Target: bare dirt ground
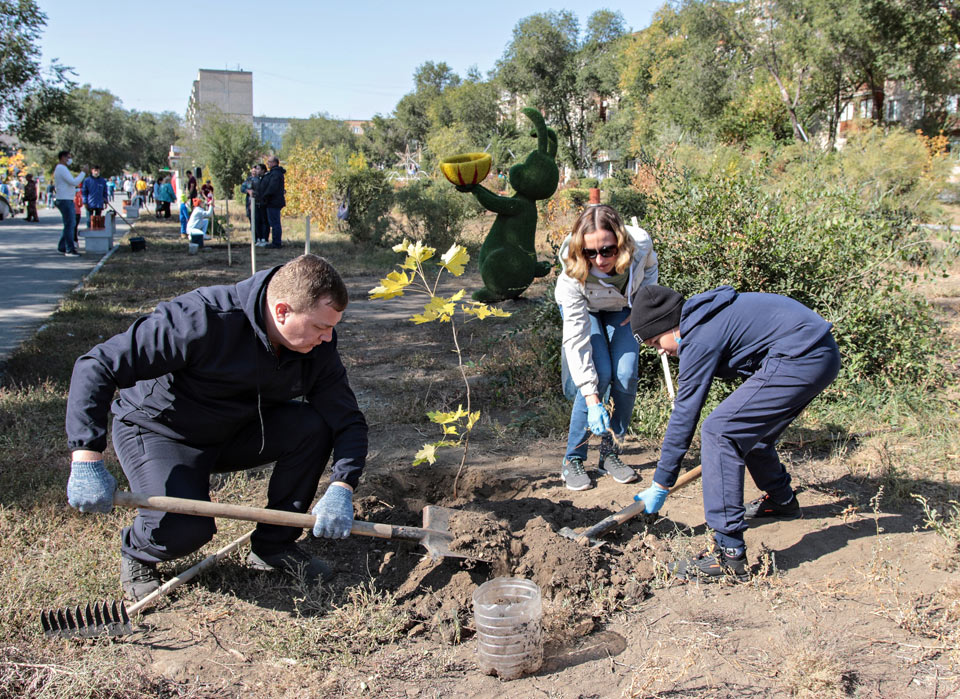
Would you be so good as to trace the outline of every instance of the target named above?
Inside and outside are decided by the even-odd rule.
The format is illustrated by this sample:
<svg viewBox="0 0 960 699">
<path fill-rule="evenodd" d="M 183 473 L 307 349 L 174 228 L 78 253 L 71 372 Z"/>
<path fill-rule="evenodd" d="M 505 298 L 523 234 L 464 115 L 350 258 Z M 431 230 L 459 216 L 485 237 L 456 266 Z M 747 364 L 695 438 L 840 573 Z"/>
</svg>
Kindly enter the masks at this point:
<svg viewBox="0 0 960 699">
<path fill-rule="evenodd" d="M 420 309 L 413 299 L 368 302 L 365 294 L 377 279 L 355 276 L 347 279 L 353 300 L 340 330 L 340 344 L 354 388 L 371 424 L 371 456 L 356 499 L 358 519 L 418 526 L 423 505 L 436 504 L 465 512 L 456 522 L 457 545 L 487 560 L 430 560 L 418 545 L 357 537 L 341 542 L 308 540 L 306 547 L 332 561 L 339 575 L 320 593 L 244 568 L 237 557 L 141 618 L 138 630 L 117 649 L 138 671 L 160 679 L 164 696 L 571 697 L 960 697 L 960 584 L 945 555 L 943 539 L 922 528 L 922 515 L 907 494 L 944 488 L 956 498 L 959 467 L 929 479 L 891 479 L 886 471 L 853 468 L 851 460 L 910 461 L 894 433 L 878 444 L 861 435 L 847 435 L 843 451 L 821 441 L 785 444 L 784 457 L 801 489 L 802 520 L 761 524 L 746 534 L 754 576 L 748 584 L 681 584 L 667 575 L 664 563 L 702 548 L 706 540 L 699 483 L 669 498 L 659 518 L 637 518 L 606 537 L 605 547 L 588 549 L 558 535 L 561 527 L 583 529 L 630 503 L 633 494 L 649 484 L 657 456 L 655 443 L 627 442 L 624 460 L 639 469 L 640 482 L 624 486 L 602 477 L 590 491 L 566 491 L 558 477 L 563 435 L 532 439 L 504 429 L 511 411 L 482 380 L 472 384 L 484 417 L 471 442 L 467 469 L 454 499 L 452 485 L 459 459 L 451 450 L 432 467 L 409 465 L 417 448 L 439 436 L 422 418 L 427 409 L 455 407 L 460 392 L 445 330 L 414 326 L 405 319 Z M 545 663 L 537 673 L 508 683 L 478 672 L 469 597 L 477 585 L 502 573 L 533 579 L 544 596 Z M 467 351 L 484 351 L 481 324 L 466 332 Z M 330 626 L 303 623 L 332 613 L 329 600 L 354 602 L 340 607 Z M 956 333 L 956 305 L 945 301 L 948 329 Z M 291 641 L 291 628 L 304 630 L 300 642 Z M 344 609 L 358 610 L 356 618 L 345 618 Z"/>
</svg>

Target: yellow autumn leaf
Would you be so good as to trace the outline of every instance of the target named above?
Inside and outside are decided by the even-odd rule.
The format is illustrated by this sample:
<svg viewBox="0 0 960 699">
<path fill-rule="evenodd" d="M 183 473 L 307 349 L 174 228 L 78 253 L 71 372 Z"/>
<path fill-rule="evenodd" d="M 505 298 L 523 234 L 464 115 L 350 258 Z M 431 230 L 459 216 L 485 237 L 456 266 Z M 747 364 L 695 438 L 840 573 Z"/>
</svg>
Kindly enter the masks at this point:
<svg viewBox="0 0 960 699">
<path fill-rule="evenodd" d="M 465 290 L 461 289 L 451 297 L 450 296 L 450 301 L 455 302 L 461 300 L 465 294 Z"/>
<path fill-rule="evenodd" d="M 405 237 L 400 244 L 395 245 L 392 249 L 394 252 L 401 253 L 401 252 L 406 253 L 410 244 L 410 243 Z"/>
<path fill-rule="evenodd" d="M 459 276 L 463 274 L 465 265 L 469 262 L 470 256 L 465 247 L 457 244 L 453 244 L 446 253 L 441 256 L 442 261 L 441 266 L 455 276 Z"/>
<path fill-rule="evenodd" d="M 480 411 L 475 411 L 477 412 L 470 413 L 466 428 L 467 431 L 470 431 L 479 419 L 481 414 Z"/>
<path fill-rule="evenodd" d="M 410 320 L 416 324 L 422 324 L 430 322 L 437 319 L 437 314 L 433 313 L 426 313 L 422 314 L 418 314 L 410 317 Z"/>
<path fill-rule="evenodd" d="M 403 272 L 395 271 L 387 275 L 387 277 L 380 280 L 380 285 L 370 290 L 369 294 L 371 299 L 388 299 L 403 295 L 403 289 L 412 282 L 412 277 Z"/>
<path fill-rule="evenodd" d="M 430 300 L 424 307 L 424 313 L 412 317 L 411 320 L 418 324 L 435 320 L 442 322 L 449 322 L 455 311 L 455 302 L 440 296 L 433 296 Z"/>
<path fill-rule="evenodd" d="M 452 434 L 453 435 L 459 435 L 458 429 L 456 425 L 445 425 L 443 429 L 444 435 Z"/>
<path fill-rule="evenodd" d="M 432 465 L 436 462 L 436 446 L 432 444 L 425 444 L 415 455 L 413 463 L 414 466 L 419 465 L 426 462 Z"/>
<path fill-rule="evenodd" d="M 469 306 L 464 304 L 463 309 L 464 313 L 475 316 L 479 319 L 483 319 L 490 316 L 501 317 L 510 317 L 511 314 L 499 308 L 489 306 L 481 302 L 471 301 Z"/>
<path fill-rule="evenodd" d="M 439 424 L 447 424 L 468 416 L 467 411 L 463 409 L 462 404 L 461 403 L 456 411 L 446 412 L 438 411 L 428 412 L 427 415 L 430 420 Z"/>
<path fill-rule="evenodd" d="M 416 269 L 418 265 L 431 258 L 436 252 L 435 248 L 424 245 L 422 241 L 418 241 L 415 243 L 408 243 L 406 248 L 407 258 L 401 267 L 407 269 Z"/>
</svg>

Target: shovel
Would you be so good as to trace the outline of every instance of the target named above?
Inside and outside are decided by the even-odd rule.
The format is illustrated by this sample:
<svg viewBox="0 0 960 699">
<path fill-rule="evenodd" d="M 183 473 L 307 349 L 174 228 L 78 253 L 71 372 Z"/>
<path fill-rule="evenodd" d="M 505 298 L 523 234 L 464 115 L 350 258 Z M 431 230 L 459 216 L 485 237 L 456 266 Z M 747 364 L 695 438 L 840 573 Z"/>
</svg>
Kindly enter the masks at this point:
<svg viewBox="0 0 960 699">
<path fill-rule="evenodd" d="M 127 611 L 122 601 L 106 602 L 41 611 L 41 625 L 47 637 L 73 637 L 116 636 L 132 633 L 130 616 L 149 603 L 210 567 L 249 538 L 249 533 L 170 581 Z M 317 517 L 308 514 L 164 496 L 150 496 L 117 490 L 114 495 L 114 505 L 149 509 L 173 513 L 260 522 L 270 524 L 312 529 Z M 449 530 L 450 517 L 455 511 L 448 508 L 430 505 L 422 508 L 423 527 L 398 526 L 353 520 L 350 534 L 389 539 L 416 541 L 422 544 L 432 559 L 436 561 L 444 557 L 473 558 L 469 555 L 451 551 L 449 547 L 454 537 Z"/>
<path fill-rule="evenodd" d="M 641 502 L 636 502 L 608 517 L 579 534 L 567 526 L 563 528 L 558 533 L 583 545 L 589 544 L 593 547 L 599 547 L 604 543 L 597 538 L 632 518 L 645 512 L 645 504 Z M 671 376 L 668 359 L 666 353 L 660 353 L 662 370 L 668 394 L 671 401 L 671 412 L 675 403 L 676 395 Z M 671 494 L 687 485 L 701 476 L 702 468 L 700 465 L 680 476 L 675 484 L 670 490 Z M 632 225 L 637 226 L 637 220 L 634 216 Z"/>
<path fill-rule="evenodd" d="M 562 536 L 572 539 L 578 543 L 595 547 L 600 547 L 604 543 L 597 538 L 627 521 L 645 512 L 645 502 L 637 501 L 590 527 L 579 534 L 567 526 L 558 531 Z M 701 477 L 702 467 L 698 466 L 681 475 L 669 491 L 670 495 Z"/>
</svg>

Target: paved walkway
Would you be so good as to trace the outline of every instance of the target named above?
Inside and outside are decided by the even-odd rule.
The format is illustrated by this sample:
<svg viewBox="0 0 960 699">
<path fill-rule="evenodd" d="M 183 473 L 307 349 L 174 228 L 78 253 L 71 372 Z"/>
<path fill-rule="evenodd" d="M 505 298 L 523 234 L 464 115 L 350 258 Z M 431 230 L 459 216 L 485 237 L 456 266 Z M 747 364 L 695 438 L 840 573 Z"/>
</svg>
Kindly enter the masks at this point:
<svg viewBox="0 0 960 699">
<path fill-rule="evenodd" d="M 0 327 L 0 366 L 11 352 L 36 331 L 57 307 L 60 300 L 66 293 L 75 288 L 102 258 L 103 254 L 86 254 L 78 258 L 68 258 L 56 251 L 62 228 L 60 211 L 41 206 L 39 213 L 40 223 L 26 223 L 22 215 L 0 221 Z M 114 243 L 128 231 L 129 227 L 118 218 Z M 84 251 L 84 218 L 81 222 L 79 249 Z M 113 203 L 120 208 L 119 196 Z"/>
</svg>

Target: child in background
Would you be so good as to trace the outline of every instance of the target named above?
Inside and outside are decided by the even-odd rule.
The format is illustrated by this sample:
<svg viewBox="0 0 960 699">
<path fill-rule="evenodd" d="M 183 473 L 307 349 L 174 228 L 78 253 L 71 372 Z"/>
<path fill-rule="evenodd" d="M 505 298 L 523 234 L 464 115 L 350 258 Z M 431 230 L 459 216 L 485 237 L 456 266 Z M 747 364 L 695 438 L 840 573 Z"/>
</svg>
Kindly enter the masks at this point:
<svg viewBox="0 0 960 699">
<path fill-rule="evenodd" d="M 179 212 L 180 230 L 180 235 L 181 239 L 187 239 L 187 226 L 191 211 L 189 203 L 190 201 L 187 191 L 183 193 L 180 198 Z"/>
<path fill-rule="evenodd" d="M 82 216 L 83 200 L 83 196 L 79 187 L 75 190 L 74 201 L 76 221 L 74 232 L 74 241 L 78 243 L 77 230 L 79 227 Z"/>
</svg>

